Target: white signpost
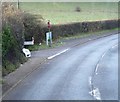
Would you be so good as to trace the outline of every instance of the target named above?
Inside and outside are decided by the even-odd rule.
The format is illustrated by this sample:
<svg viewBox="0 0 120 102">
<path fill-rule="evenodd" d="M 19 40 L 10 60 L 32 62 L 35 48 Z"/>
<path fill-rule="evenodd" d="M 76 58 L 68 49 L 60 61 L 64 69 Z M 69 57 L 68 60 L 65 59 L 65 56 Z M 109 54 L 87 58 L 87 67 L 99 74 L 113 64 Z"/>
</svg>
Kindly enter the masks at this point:
<svg viewBox="0 0 120 102">
<path fill-rule="evenodd" d="M 46 35 L 46 45 L 52 44 L 52 32 L 47 32 Z"/>
<path fill-rule="evenodd" d="M 50 32 L 51 24 L 49 19 L 47 23 L 48 24 L 48 28 L 49 32 L 46 33 L 46 45 L 49 45 L 50 48 L 52 44 L 52 34 L 51 30 Z"/>
</svg>

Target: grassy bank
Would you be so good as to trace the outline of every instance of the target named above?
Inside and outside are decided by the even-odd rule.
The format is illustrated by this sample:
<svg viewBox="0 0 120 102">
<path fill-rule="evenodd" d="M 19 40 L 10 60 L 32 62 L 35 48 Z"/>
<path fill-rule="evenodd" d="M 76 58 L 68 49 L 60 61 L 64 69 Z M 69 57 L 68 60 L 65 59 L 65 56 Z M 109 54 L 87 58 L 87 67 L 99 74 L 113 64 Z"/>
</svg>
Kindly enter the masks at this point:
<svg viewBox="0 0 120 102">
<path fill-rule="evenodd" d="M 45 42 L 40 45 L 34 44 L 36 45 L 31 46 L 27 46 L 27 48 L 31 51 L 35 51 L 40 50 L 49 49 L 62 46 L 66 43 L 61 41 L 66 40 L 75 39 L 87 37 L 91 35 L 101 35 L 107 33 L 113 32 L 114 31 L 118 31 L 118 28 L 115 29 L 107 30 L 106 30 L 95 32 L 91 32 L 85 33 L 77 34 L 73 36 L 74 35 L 70 35 L 63 37 L 59 37 L 57 40 L 53 41 L 53 43 L 51 47 L 47 46 Z"/>
<path fill-rule="evenodd" d="M 56 48 L 54 47 L 59 47 L 65 44 L 66 43 L 61 42 L 59 38 L 58 40 L 54 41 L 53 42 L 51 47 L 47 46 L 45 42 L 44 42 L 40 45 L 36 44 L 32 46 L 26 46 L 26 48 L 27 48 L 31 51 L 43 50 L 47 49 Z"/>
<path fill-rule="evenodd" d="M 32 3 L 28 2 L 29 3 L 20 3 L 20 7 L 21 9 L 31 13 L 37 16 L 38 20 L 39 19 L 39 15 L 41 15 L 47 20 L 51 20 L 52 24 L 63 24 L 73 22 L 91 21 L 101 20 L 116 19 L 118 18 L 118 3 L 112 2 L 76 2 L 72 2 L 56 3 L 45 3 L 37 2 Z M 80 8 L 80 12 L 76 12 L 76 7 L 78 7 Z"/>
<path fill-rule="evenodd" d="M 21 65 L 19 64 L 21 64 L 28 60 L 25 57 L 22 52 L 23 40 L 24 27 L 23 24 L 23 12 L 15 8 L 12 4 L 13 3 L 3 3 L 2 6 L 2 17 L 5 19 L 2 19 L 2 32 L 0 32 L 0 34 L 2 38 L 2 41 L 1 39 L 0 43 L 2 43 L 2 50 L 0 50 L 0 55 L 2 58 L 2 76 L 5 76 L 14 71 Z M 2 56 L 1 54 L 2 52 Z"/>
</svg>

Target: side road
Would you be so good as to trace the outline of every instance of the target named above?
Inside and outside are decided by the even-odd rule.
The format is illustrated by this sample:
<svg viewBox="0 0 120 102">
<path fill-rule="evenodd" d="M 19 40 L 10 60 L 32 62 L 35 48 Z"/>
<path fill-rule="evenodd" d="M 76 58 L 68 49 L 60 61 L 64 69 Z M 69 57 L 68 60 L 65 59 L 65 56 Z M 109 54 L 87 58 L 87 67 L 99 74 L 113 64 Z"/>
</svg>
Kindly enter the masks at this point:
<svg viewBox="0 0 120 102">
<path fill-rule="evenodd" d="M 61 41 L 66 43 L 62 46 L 50 49 L 45 50 L 35 51 L 32 52 L 32 56 L 27 62 L 22 65 L 14 72 L 10 74 L 3 78 L 4 81 L 2 89 L 3 91 L 3 96 L 8 92 L 11 90 L 23 80 L 35 70 L 38 68 L 39 68 L 40 65 L 45 63 L 45 62 L 50 59 L 47 58 L 62 51 L 69 48 L 85 43 L 89 42 L 90 41 L 94 41 L 92 40 L 98 39 L 102 37 L 109 36 L 113 34 L 117 34 L 119 32 L 117 31 L 110 31 L 112 32 L 101 34 L 95 35 L 91 35 L 86 37 L 74 39 L 62 40 L 64 41 Z"/>
</svg>

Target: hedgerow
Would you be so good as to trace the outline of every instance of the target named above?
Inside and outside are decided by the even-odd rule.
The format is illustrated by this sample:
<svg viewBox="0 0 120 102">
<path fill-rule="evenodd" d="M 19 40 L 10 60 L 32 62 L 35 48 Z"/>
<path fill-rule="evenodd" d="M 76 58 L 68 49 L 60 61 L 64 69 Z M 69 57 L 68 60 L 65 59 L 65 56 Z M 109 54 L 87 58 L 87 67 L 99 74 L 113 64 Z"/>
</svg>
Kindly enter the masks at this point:
<svg viewBox="0 0 120 102">
<path fill-rule="evenodd" d="M 26 60 L 22 53 L 21 52 L 20 46 L 18 45 L 20 45 L 14 37 L 11 31 L 10 27 L 7 27 L 3 29 L 2 34 L 2 62 L 3 72 L 3 76 L 6 75 L 11 72 L 15 70 L 16 68 L 17 67 L 18 67 L 20 63 L 22 63 Z"/>
<path fill-rule="evenodd" d="M 31 39 L 33 36 L 36 42 L 37 42 L 41 39 L 41 41 L 43 37 L 41 37 L 41 28 L 44 22 L 42 21 L 38 23 L 34 16 L 22 11 L 21 10 L 16 8 L 12 3 L 3 3 L 2 6 L 2 39 L 2 69 L 3 73 L 2 75 L 4 76 L 10 73 L 15 70 L 15 69 L 19 67 L 19 65 L 24 63 L 27 60 L 23 54 L 22 49 L 24 46 L 24 41 L 27 40 L 31 40 Z M 41 19 L 43 19 L 42 16 Z M 38 39 L 39 37 L 40 39 Z"/>
</svg>

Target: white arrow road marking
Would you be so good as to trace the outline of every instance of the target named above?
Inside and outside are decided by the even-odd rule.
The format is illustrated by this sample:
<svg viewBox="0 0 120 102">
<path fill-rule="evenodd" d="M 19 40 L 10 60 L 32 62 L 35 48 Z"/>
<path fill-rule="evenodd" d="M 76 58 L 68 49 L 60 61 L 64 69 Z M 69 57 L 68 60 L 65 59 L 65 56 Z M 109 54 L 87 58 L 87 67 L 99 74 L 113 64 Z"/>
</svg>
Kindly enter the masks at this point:
<svg viewBox="0 0 120 102">
<path fill-rule="evenodd" d="M 95 98 L 97 100 L 101 100 L 101 96 L 100 92 L 98 88 L 94 87 L 93 82 L 92 76 L 90 76 L 89 79 L 90 90 L 92 90 L 88 93 Z"/>
<path fill-rule="evenodd" d="M 101 100 L 101 97 L 99 89 L 94 87 L 94 89 L 90 92 L 89 93 L 97 100 Z"/>
<path fill-rule="evenodd" d="M 64 53 L 70 49 L 66 49 L 58 53 L 47 58 L 47 59 L 51 59 L 63 53 Z"/>
</svg>

